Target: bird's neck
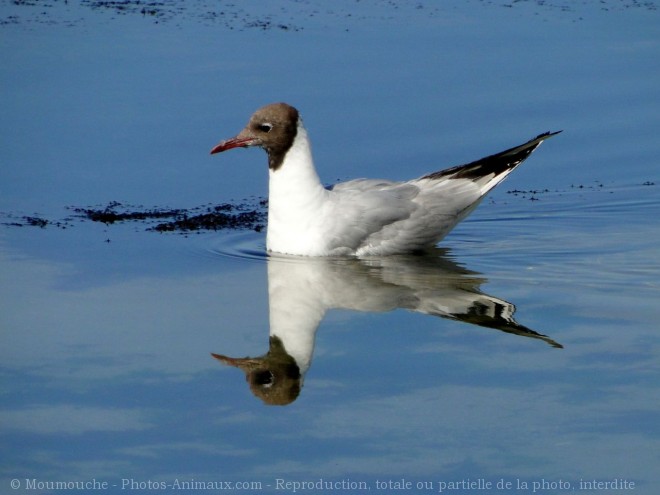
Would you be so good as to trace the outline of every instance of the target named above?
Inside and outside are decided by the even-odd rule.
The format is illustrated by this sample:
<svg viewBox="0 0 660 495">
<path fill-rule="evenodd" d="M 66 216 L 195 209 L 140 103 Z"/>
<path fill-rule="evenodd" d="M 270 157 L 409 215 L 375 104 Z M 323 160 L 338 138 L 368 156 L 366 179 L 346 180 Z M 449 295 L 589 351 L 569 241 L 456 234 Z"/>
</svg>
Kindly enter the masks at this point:
<svg viewBox="0 0 660 495">
<path fill-rule="evenodd" d="M 310 241 L 324 200 L 328 192 L 323 186 L 315 169 L 309 139 L 303 125 L 299 123 L 296 136 L 291 147 L 287 152 L 280 167 L 269 170 L 268 242 L 268 250 L 297 254 L 302 246 Z"/>
<path fill-rule="evenodd" d="M 322 286 L 322 280 L 318 280 L 319 272 L 314 270 L 315 264 L 311 266 L 307 261 L 283 258 L 274 259 L 270 258 L 268 263 L 269 314 L 270 328 L 270 337 L 279 337 L 287 354 L 294 358 L 303 377 L 310 366 L 314 349 L 316 331 L 327 309 L 322 296 L 324 292 L 318 289 Z"/>
<path fill-rule="evenodd" d="M 302 199 L 307 192 L 314 193 L 319 189 L 323 189 L 318 175 L 315 169 L 312 156 L 311 145 L 305 128 L 299 122 L 296 136 L 290 148 L 286 153 L 281 165 L 275 169 L 269 169 L 270 176 L 269 193 L 271 199 L 274 195 L 285 197 L 290 197 L 294 200 Z"/>
</svg>

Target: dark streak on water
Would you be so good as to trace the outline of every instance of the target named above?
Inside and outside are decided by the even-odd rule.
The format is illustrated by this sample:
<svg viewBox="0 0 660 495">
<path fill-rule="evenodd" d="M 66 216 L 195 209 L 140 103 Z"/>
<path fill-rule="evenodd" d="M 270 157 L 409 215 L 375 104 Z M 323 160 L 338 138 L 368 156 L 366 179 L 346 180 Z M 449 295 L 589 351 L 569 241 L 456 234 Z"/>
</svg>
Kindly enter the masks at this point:
<svg viewBox="0 0 660 495">
<path fill-rule="evenodd" d="M 184 2 L 177 0 L 145 1 L 138 0 L 81 0 L 79 5 L 89 11 L 114 16 L 138 15 L 156 24 L 174 22 L 184 19 L 237 31 L 250 30 L 296 32 L 304 30 L 299 19 L 313 20 L 320 17 L 334 23 L 352 21 L 376 20 L 361 6 L 369 2 L 361 2 L 340 6 L 326 5 L 322 8 L 314 4 L 291 2 L 290 6 L 272 5 L 270 11 L 255 13 L 240 3 L 223 3 L 201 0 Z M 594 5 L 577 5 L 564 2 L 539 0 L 522 0 L 494 2 L 489 0 L 474 0 L 476 4 L 506 8 L 512 10 L 530 5 L 540 10 L 560 12 L 577 16 L 575 20 L 582 20 L 585 9 L 591 8 L 607 12 L 617 12 L 630 9 L 642 9 L 655 12 L 658 8 L 656 1 L 623 0 L 594 2 Z M 83 22 L 72 9 L 68 1 L 12 0 L 13 5 L 26 8 L 22 15 L 10 15 L 0 19 L 0 25 L 35 23 L 45 25 L 63 24 L 73 26 Z M 389 7 L 393 13 L 406 9 L 423 13 L 430 18 L 441 18 L 444 12 L 436 3 L 422 0 L 411 2 L 401 1 L 388 3 L 384 8 Z M 62 18 L 51 15 L 51 11 L 57 7 L 71 16 Z"/>
<path fill-rule="evenodd" d="M 265 208 L 267 200 L 260 200 L 257 204 L 239 203 L 224 203 L 216 205 L 205 205 L 192 208 L 176 208 L 162 207 L 146 208 L 142 206 L 127 205 L 117 201 L 113 201 L 104 206 L 82 207 L 67 207 L 75 215 L 59 220 L 50 220 L 41 215 L 23 215 L 12 213 L 0 213 L 9 220 L 1 225 L 12 227 L 33 226 L 43 228 L 49 226 L 64 229 L 73 226 L 74 219 L 98 222 L 108 225 L 129 222 L 140 222 L 147 226 L 147 230 L 161 232 L 178 232 L 232 230 L 251 230 L 259 232 L 264 229 L 266 217 Z M 168 221 L 160 222 L 164 219 L 171 219 Z"/>
</svg>

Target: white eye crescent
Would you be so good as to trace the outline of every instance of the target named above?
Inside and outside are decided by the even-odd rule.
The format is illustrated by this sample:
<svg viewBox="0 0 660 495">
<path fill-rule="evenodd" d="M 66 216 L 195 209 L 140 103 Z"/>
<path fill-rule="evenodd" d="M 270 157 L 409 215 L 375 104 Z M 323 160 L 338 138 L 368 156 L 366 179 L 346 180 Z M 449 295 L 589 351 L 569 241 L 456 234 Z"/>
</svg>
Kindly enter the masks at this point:
<svg viewBox="0 0 660 495">
<path fill-rule="evenodd" d="M 267 133 L 271 131 L 273 127 L 273 125 L 269 123 L 260 123 L 262 124 L 258 124 L 257 128 L 261 131 Z"/>
</svg>

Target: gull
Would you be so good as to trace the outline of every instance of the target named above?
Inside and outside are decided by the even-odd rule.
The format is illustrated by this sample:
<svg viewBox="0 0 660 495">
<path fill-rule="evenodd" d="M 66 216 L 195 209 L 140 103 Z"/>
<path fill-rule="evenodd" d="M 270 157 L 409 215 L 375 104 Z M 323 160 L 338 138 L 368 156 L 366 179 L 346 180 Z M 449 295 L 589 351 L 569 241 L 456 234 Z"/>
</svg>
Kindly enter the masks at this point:
<svg viewBox="0 0 660 495">
<path fill-rule="evenodd" d="M 324 188 L 314 165 L 310 141 L 298 109 L 286 103 L 273 103 L 258 109 L 251 117 L 246 127 L 235 137 L 222 141 L 210 151 L 214 154 L 235 148 L 261 147 L 267 152 L 269 173 L 268 221 L 266 247 L 269 252 L 303 256 L 381 256 L 418 252 L 434 246 L 471 212 L 475 209 L 488 192 L 503 180 L 545 140 L 561 131 L 543 133 L 521 145 L 467 164 L 440 170 L 409 181 L 396 181 L 377 179 L 355 179 Z"/>
</svg>

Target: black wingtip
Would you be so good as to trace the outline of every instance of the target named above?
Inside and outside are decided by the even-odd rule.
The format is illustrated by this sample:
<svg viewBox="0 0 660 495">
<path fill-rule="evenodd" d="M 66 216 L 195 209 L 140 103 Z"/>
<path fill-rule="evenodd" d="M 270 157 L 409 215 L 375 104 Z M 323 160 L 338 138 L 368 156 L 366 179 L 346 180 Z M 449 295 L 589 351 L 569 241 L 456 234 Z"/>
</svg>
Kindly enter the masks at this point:
<svg viewBox="0 0 660 495">
<path fill-rule="evenodd" d="M 457 179 L 463 179 L 461 178 L 476 180 L 489 175 L 497 176 L 503 173 L 511 171 L 521 163 L 545 140 L 553 136 L 562 132 L 563 130 L 543 133 L 521 145 L 509 149 L 493 155 L 488 156 L 470 163 L 435 172 L 422 177 L 422 179 L 438 179 L 446 177 Z"/>
<path fill-rule="evenodd" d="M 554 136 L 564 131 L 562 130 L 558 130 L 560 131 L 550 131 L 543 133 L 539 135 L 535 138 L 534 139 L 544 138 L 545 139 Z"/>
</svg>

